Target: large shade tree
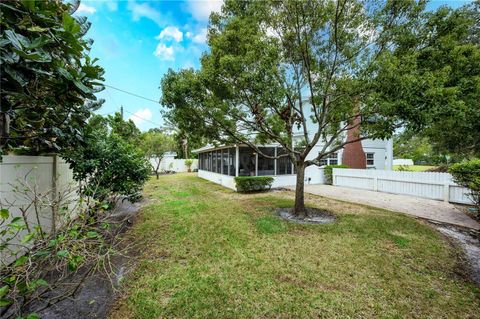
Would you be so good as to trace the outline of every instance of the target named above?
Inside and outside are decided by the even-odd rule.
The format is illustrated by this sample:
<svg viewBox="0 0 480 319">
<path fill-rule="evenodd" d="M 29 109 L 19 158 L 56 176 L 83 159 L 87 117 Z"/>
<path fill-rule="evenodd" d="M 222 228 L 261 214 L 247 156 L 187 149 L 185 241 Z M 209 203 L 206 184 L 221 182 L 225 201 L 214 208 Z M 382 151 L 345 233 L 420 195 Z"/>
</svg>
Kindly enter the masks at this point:
<svg viewBox="0 0 480 319">
<path fill-rule="evenodd" d="M 74 17 L 73 14 L 79 6 L 79 1 L 68 2 L 51 0 L 47 1 L 26 1 L 15 0 L 0 2 L 1 17 L 0 50 L 1 78 L 0 131 L 0 150 L 22 147 L 33 153 L 45 151 L 58 151 L 64 147 L 71 147 L 81 140 L 81 130 L 92 111 L 96 110 L 101 104 L 93 94 L 102 89 L 100 82 L 104 71 L 88 55 L 92 41 L 84 37 L 89 28 L 90 24 L 85 17 Z"/>
<path fill-rule="evenodd" d="M 307 213 L 304 202 L 304 173 L 307 166 L 320 164 L 320 160 L 341 149 L 347 144 L 369 138 L 389 138 L 397 127 L 406 126 L 418 128 L 425 122 L 426 100 L 431 104 L 440 103 L 447 93 L 443 88 L 443 79 L 428 75 L 416 77 L 416 57 L 412 47 L 419 43 L 415 40 L 420 34 L 424 3 L 413 1 L 366 1 L 354 0 L 322 1 L 288 1 L 225 2 L 221 13 L 212 15 L 208 35 L 209 52 L 203 56 L 200 71 L 188 70 L 167 73 L 162 82 L 163 102 L 170 110 L 172 120 L 218 141 L 245 143 L 261 155 L 271 159 L 257 147 L 258 143 L 275 141 L 281 145 L 296 168 L 297 178 L 294 214 L 304 217 Z M 322 150 L 311 159 L 306 158 L 318 142 L 323 144 Z M 346 132 L 356 130 L 355 138 L 346 140 Z M 397 52 L 400 47 L 406 53 Z"/>
<path fill-rule="evenodd" d="M 418 71 L 421 75 L 430 74 L 445 79 L 445 87 L 451 92 L 443 102 L 430 110 L 428 122 L 423 133 L 432 143 L 436 152 L 444 154 L 450 154 L 459 158 L 480 156 L 480 33 L 480 0 L 456 10 L 444 6 L 435 12 L 428 13 L 424 31 L 425 35 L 418 38 L 420 50 L 417 56 Z"/>
</svg>

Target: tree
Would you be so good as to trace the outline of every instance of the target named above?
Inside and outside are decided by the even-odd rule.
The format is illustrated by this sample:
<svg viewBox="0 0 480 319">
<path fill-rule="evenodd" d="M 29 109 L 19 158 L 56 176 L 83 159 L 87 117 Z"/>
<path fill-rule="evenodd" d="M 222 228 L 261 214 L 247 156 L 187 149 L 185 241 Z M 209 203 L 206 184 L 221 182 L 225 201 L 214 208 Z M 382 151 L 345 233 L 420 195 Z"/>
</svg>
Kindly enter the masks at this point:
<svg viewBox="0 0 480 319">
<path fill-rule="evenodd" d="M 141 143 L 141 147 L 152 168 L 155 173 L 157 179 L 159 178 L 159 174 L 160 164 L 166 152 L 171 151 L 175 148 L 175 143 L 172 137 L 163 133 L 159 132 L 150 131 L 143 134 Z"/>
<path fill-rule="evenodd" d="M 480 0 L 456 10 L 445 7 L 427 14 L 425 26 L 423 35 L 418 38 L 418 46 L 423 48 L 417 56 L 418 72 L 422 78 L 428 73 L 438 78 L 444 78 L 445 86 L 451 92 L 438 107 L 432 107 L 428 113 L 428 122 L 422 134 L 428 137 L 437 153 L 448 154 L 458 157 L 469 158 L 480 155 L 480 93 L 480 46 L 478 30 L 480 30 Z"/>
<path fill-rule="evenodd" d="M 235 142 L 247 144 L 263 157 L 272 158 L 255 145 L 275 140 L 287 151 L 285 155 L 293 162 L 297 175 L 294 214 L 304 217 L 307 213 L 304 202 L 304 173 L 307 166 L 320 164 L 320 160 L 337 151 L 349 143 L 371 138 L 389 138 L 397 127 L 407 124 L 413 127 L 420 127 L 424 121 L 421 105 L 427 98 L 432 104 L 439 103 L 446 93 L 435 88 L 443 86 L 442 79 L 415 78 L 416 65 L 408 44 L 414 46 L 425 4 L 412 1 L 292 1 L 276 1 L 246 2 L 226 1 L 221 13 L 212 15 L 208 35 L 209 52 L 203 56 L 200 71 L 189 70 L 169 71 L 162 80 L 163 104 L 170 109 L 172 122 L 184 124 L 205 137 L 226 143 Z M 324 141 L 322 150 L 311 160 L 306 159 L 318 141 Z M 346 132 L 353 129 L 360 130 L 355 139 L 346 141 Z M 408 54 L 403 56 L 395 49 L 400 47 Z"/>
<path fill-rule="evenodd" d="M 141 152 L 136 145 L 132 144 L 114 132 L 112 128 L 105 124 L 110 122 L 105 118 L 95 114 L 90 120 L 84 129 L 82 137 L 83 143 L 74 148 L 64 152 L 63 156 L 72 168 L 75 180 L 81 181 L 81 192 L 100 201 L 107 201 L 114 203 L 117 196 L 123 196 L 133 201 L 139 198 L 141 189 L 144 183 L 148 180 L 149 174 L 149 165 Z"/>
<path fill-rule="evenodd" d="M 0 149 L 6 151 L 11 148 L 22 147 L 36 153 L 43 151 L 57 151 L 64 147 L 73 147 L 81 138 L 80 132 L 91 112 L 99 108 L 102 102 L 97 100 L 94 94 L 104 88 L 100 82 L 104 71 L 88 55 L 92 41 L 83 37 L 91 26 L 85 17 L 72 17 L 79 5 L 79 1 L 70 4 L 60 1 L 15 1 L 0 2 L 1 14 L 1 35 L 0 40 L 1 86 L 0 127 Z"/>
<path fill-rule="evenodd" d="M 424 162 L 428 164 L 437 164 L 440 156 L 436 156 L 434 152 L 431 144 L 427 137 L 422 136 L 418 135 L 413 132 L 403 132 L 394 136 L 394 157 L 398 158 L 402 158 L 411 159 L 416 163 L 420 162 Z"/>
<path fill-rule="evenodd" d="M 137 128 L 134 122 L 130 119 L 124 120 L 120 112 L 116 112 L 114 115 L 110 115 L 107 117 L 107 121 L 112 130 L 112 134 L 113 133 L 119 136 L 126 141 L 137 146 L 141 136 L 141 131 Z"/>
</svg>

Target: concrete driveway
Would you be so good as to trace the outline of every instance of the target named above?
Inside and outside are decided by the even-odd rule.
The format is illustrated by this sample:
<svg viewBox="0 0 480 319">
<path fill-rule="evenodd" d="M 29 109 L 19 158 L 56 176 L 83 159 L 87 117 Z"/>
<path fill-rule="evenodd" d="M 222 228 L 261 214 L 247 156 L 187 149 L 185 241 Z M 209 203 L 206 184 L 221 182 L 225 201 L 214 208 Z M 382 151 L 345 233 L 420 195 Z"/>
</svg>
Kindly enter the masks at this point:
<svg viewBox="0 0 480 319">
<path fill-rule="evenodd" d="M 464 213 L 452 204 L 440 201 L 410 196 L 376 192 L 366 190 L 342 187 L 326 185 L 305 185 L 305 192 L 307 193 L 354 203 L 358 203 L 372 206 L 406 214 L 430 220 L 459 226 L 477 230 L 480 230 L 480 223 L 471 218 Z M 294 186 L 289 188 L 294 190 Z"/>
</svg>

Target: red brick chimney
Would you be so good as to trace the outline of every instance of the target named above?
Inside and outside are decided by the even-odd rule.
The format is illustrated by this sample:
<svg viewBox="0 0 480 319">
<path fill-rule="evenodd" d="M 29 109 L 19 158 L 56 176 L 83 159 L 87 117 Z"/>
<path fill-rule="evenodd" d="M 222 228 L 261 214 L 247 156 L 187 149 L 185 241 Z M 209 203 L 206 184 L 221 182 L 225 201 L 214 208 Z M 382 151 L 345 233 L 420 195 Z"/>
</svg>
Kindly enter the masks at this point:
<svg viewBox="0 0 480 319">
<path fill-rule="evenodd" d="M 366 156 L 362 146 L 361 141 L 357 141 L 345 145 L 342 157 L 342 164 L 348 166 L 349 168 L 364 169 L 366 168 Z M 347 141 L 351 141 L 357 139 L 360 133 L 360 128 L 361 118 L 358 114 L 350 124 L 349 123 L 350 128 L 347 132 Z M 358 100 L 354 102 L 357 103 Z"/>
</svg>

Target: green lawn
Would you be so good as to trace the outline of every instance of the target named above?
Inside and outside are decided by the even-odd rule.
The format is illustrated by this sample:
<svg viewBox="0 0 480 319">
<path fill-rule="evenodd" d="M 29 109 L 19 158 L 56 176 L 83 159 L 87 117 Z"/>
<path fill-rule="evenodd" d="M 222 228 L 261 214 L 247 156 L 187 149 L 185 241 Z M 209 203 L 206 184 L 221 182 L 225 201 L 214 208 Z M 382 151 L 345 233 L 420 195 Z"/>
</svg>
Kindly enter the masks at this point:
<svg viewBox="0 0 480 319">
<path fill-rule="evenodd" d="M 412 165 L 410 166 L 403 166 L 405 168 L 409 171 L 420 172 L 421 172 L 438 167 L 437 166 L 421 165 Z M 395 171 L 400 169 L 402 166 L 403 165 L 394 165 L 393 168 Z"/>
<path fill-rule="evenodd" d="M 329 209 L 338 216 L 338 222 L 330 225 L 300 225 L 284 222 L 273 215 L 273 208 L 293 205 L 292 194 L 288 192 L 272 192 L 254 195 L 238 194 L 189 174 L 164 175 L 158 180 L 152 179 L 146 187 L 145 193 L 149 201 L 127 239 L 137 244 L 138 266 L 122 286 L 123 297 L 116 304 L 110 318 L 357 318 L 478 318 L 480 306 L 480 290 L 459 277 L 459 266 L 456 252 L 438 232 L 409 217 L 363 206 L 317 197 L 307 196 L 310 205 Z"/>
</svg>

